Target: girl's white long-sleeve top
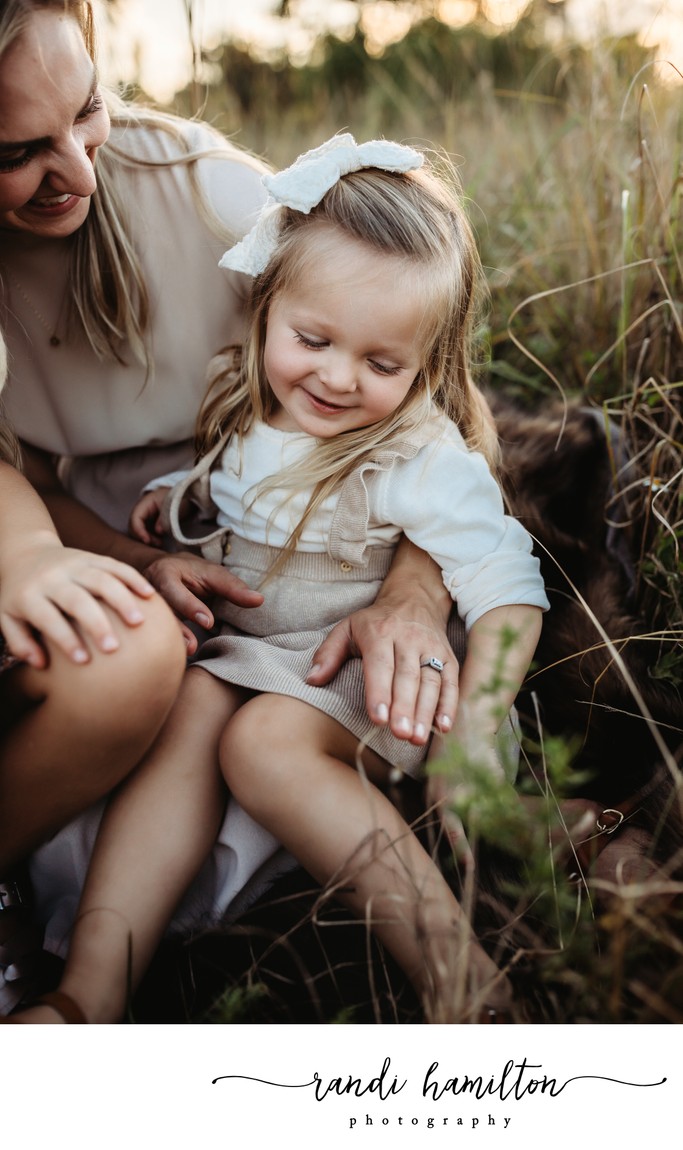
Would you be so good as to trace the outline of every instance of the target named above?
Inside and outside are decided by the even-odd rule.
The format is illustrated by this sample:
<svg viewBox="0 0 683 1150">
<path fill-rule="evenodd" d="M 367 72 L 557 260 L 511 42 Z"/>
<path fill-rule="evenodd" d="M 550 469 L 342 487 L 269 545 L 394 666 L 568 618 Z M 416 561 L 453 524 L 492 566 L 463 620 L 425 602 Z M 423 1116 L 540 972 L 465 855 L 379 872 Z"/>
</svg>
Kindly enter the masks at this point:
<svg viewBox="0 0 683 1150">
<path fill-rule="evenodd" d="M 499 605 L 528 604 L 545 610 L 549 607 L 537 558 L 532 553 L 532 538 L 518 521 L 506 514 L 500 490 L 483 456 L 468 449 L 458 429 L 444 417 L 433 420 L 434 437 L 410 458 L 396 457 L 389 467 L 363 472 L 363 487 L 367 497 L 367 546 L 395 545 L 403 533 L 439 565 L 445 585 L 468 629 L 484 614 Z M 282 431 L 257 422 L 246 436 L 229 442 L 211 473 L 210 491 L 218 526 L 229 528 L 243 538 L 281 548 L 306 509 L 311 489 L 257 491 L 266 476 L 297 469 L 316 441 L 304 433 Z M 306 523 L 296 548 L 307 552 L 328 551 L 331 527 L 339 497 L 337 491 L 325 500 Z M 178 484 L 188 472 L 175 472 L 148 484 L 146 490 Z"/>
</svg>

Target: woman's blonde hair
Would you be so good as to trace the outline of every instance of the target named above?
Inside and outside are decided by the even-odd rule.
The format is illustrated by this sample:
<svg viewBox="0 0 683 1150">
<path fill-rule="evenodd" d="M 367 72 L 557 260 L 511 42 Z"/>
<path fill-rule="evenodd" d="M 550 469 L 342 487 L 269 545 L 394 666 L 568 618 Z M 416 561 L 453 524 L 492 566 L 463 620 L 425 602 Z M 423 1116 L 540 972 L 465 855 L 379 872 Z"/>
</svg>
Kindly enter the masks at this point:
<svg viewBox="0 0 683 1150">
<path fill-rule="evenodd" d="M 220 437 L 245 434 L 255 420 L 269 420 L 275 403 L 264 369 L 264 352 L 268 315 L 273 299 L 296 284 L 318 256 L 323 227 L 404 262 L 405 282 L 422 294 L 425 309 L 422 330 L 422 366 L 406 397 L 394 412 L 376 424 L 316 442 L 303 468 L 295 477 L 282 472 L 259 485 L 256 492 L 274 488 L 286 491 L 310 482 L 314 490 L 305 515 L 286 547 L 288 554 L 295 546 L 306 518 L 349 473 L 379 449 L 410 435 L 432 418 L 435 408 L 444 413 L 458 426 L 469 448 L 483 452 L 495 472 L 498 460 L 498 443 L 488 406 L 472 378 L 476 327 L 484 294 L 484 279 L 476 242 L 468 220 L 456 170 L 444 159 L 427 163 L 421 169 L 403 174 L 370 168 L 342 176 L 308 214 L 282 207 L 278 247 L 264 271 L 254 281 L 251 299 L 251 323 L 242 355 L 226 362 L 212 380 L 198 421 L 197 451 L 204 454 Z"/>
<path fill-rule="evenodd" d="M 229 243 L 239 238 L 228 233 L 206 203 L 193 166 L 197 159 L 225 150 L 225 139 L 215 131 L 215 152 L 208 150 L 192 151 L 181 129 L 183 120 L 140 106 L 131 105 L 112 92 L 104 90 L 103 95 L 114 128 L 130 129 L 150 126 L 166 131 L 178 144 L 178 156 L 158 163 L 139 160 L 120 143 L 106 142 L 97 153 L 97 188 L 84 224 L 74 234 L 71 249 L 71 269 L 70 322 L 77 320 L 96 355 L 101 359 L 112 358 L 123 363 L 127 345 L 149 373 L 152 365 L 147 334 L 150 317 L 149 298 L 139 258 L 131 240 L 128 211 L 119 176 L 121 166 L 160 167 L 182 164 L 189 166 L 191 184 L 199 213 L 220 238 Z M 65 14 L 78 22 L 89 57 L 96 63 L 95 25 L 90 0 L 0 0 L 0 58 L 20 37 L 34 12 L 48 10 Z"/>
<path fill-rule="evenodd" d="M 0 331 L 0 459 L 18 467 L 20 463 L 20 454 L 18 442 L 4 416 L 1 394 L 7 378 L 8 369 L 7 362 L 7 352 L 4 338 Z"/>
</svg>

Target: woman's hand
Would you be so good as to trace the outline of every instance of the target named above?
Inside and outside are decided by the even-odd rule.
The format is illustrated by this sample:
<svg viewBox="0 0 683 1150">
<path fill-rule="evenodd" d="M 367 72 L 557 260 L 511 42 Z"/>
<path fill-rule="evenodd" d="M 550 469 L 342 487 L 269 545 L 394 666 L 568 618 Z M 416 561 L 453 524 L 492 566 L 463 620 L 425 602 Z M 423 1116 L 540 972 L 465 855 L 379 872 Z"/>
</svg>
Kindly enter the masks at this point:
<svg viewBox="0 0 683 1150">
<path fill-rule="evenodd" d="M 85 640 L 89 639 L 98 649 L 106 653 L 118 649 L 119 641 L 103 608 L 103 603 L 113 609 L 128 626 L 137 626 L 145 620 L 140 601 L 151 597 L 155 590 L 138 571 L 112 558 L 63 547 L 51 529 L 24 534 L 15 546 L 0 583 L 0 628 L 12 653 L 33 667 L 43 669 L 49 662 L 43 640 L 48 639 L 76 663 L 87 663 L 90 656 Z"/>
<path fill-rule="evenodd" d="M 363 659 L 367 712 L 372 721 L 380 725 L 389 725 L 394 735 L 417 745 L 427 744 L 434 726 L 443 733 L 450 729 L 454 720 L 458 696 L 459 665 L 446 637 L 446 624 L 452 605 L 437 567 L 428 556 L 404 539 L 374 605 L 355 613 L 335 627 L 316 653 L 307 681 L 314 685 L 323 685 L 332 679 L 347 658 L 357 656 Z M 421 665 L 434 657 L 444 663 L 442 672 Z"/>
<path fill-rule="evenodd" d="M 181 620 L 188 620 L 207 630 L 214 626 L 214 616 L 206 602 L 217 595 L 242 607 L 251 608 L 260 606 L 264 599 L 263 595 L 249 588 L 242 580 L 231 574 L 228 568 L 188 552 L 162 554 L 145 568 L 144 575 L 164 598 Z M 198 645 L 197 638 L 187 626 L 182 627 L 189 656 L 194 654 Z"/>
</svg>

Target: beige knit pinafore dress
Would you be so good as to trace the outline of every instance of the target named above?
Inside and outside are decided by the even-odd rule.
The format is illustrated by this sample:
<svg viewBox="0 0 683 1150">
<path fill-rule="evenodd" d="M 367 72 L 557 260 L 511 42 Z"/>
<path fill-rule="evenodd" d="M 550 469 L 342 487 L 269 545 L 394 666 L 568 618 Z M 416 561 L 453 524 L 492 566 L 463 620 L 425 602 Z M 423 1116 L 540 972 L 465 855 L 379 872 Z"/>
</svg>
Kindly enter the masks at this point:
<svg viewBox="0 0 683 1150">
<path fill-rule="evenodd" d="M 242 539 L 234 531 L 220 528 L 201 538 L 185 536 L 179 521 L 180 503 L 187 497 L 207 515 L 210 504 L 208 478 L 211 466 L 226 445 L 218 444 L 169 495 L 163 516 L 177 543 L 200 548 L 205 557 L 221 562 L 252 589 L 261 589 L 266 599 L 261 607 L 244 609 L 223 599 L 211 605 L 221 622 L 219 634 L 203 643 L 193 664 L 228 682 L 263 693 L 272 693 L 302 700 L 331 716 L 390 764 L 413 776 L 418 776 L 427 751 L 395 737 L 388 728 L 370 722 L 365 705 L 362 658 L 349 658 L 330 683 L 319 688 L 306 683 L 315 652 L 337 622 L 374 602 L 394 556 L 396 546 L 377 547 L 367 545 L 368 500 L 363 476 L 369 471 L 391 467 L 397 458 L 413 456 L 422 444 L 418 440 L 391 445 L 344 480 L 331 526 L 327 553 L 295 552 L 270 580 L 266 578 L 281 554 L 280 549 Z M 465 626 L 453 610 L 447 634 L 459 664 L 463 663 L 466 646 Z"/>
</svg>

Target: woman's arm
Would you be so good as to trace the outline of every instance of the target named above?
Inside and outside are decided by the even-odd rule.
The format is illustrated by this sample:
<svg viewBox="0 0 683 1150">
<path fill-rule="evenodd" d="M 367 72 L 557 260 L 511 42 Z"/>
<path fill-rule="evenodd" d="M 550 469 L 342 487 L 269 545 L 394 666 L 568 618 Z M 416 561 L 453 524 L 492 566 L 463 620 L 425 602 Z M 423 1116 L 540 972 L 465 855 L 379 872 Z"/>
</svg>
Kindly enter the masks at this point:
<svg viewBox="0 0 683 1150">
<path fill-rule="evenodd" d="M 134 540 L 111 527 L 95 513 L 68 494 L 62 486 L 49 455 L 22 444 L 26 475 L 43 499 L 64 544 L 79 547 L 119 560 L 137 569 L 166 600 L 179 618 L 193 621 L 207 630 L 214 626 L 214 617 L 206 601 L 217 595 L 245 607 L 260 606 L 264 597 L 250 589 L 227 569 L 188 552 L 168 554 L 159 548 Z M 183 628 L 188 653 L 193 654 L 197 646 L 196 636 L 187 628 Z"/>
<path fill-rule="evenodd" d="M 434 725 L 444 732 L 449 730 L 455 717 L 458 694 L 458 664 L 446 637 L 446 624 L 453 605 L 437 566 L 428 555 L 404 538 L 399 545 L 391 567 L 373 605 L 357 612 L 336 626 L 318 650 L 308 681 L 320 686 L 332 679 L 346 659 L 357 655 L 363 659 L 367 712 L 378 725 L 388 724 L 395 735 L 417 744 L 427 743 Z M 442 674 L 423 674 L 419 666 L 433 656 L 445 664 Z"/>
</svg>

